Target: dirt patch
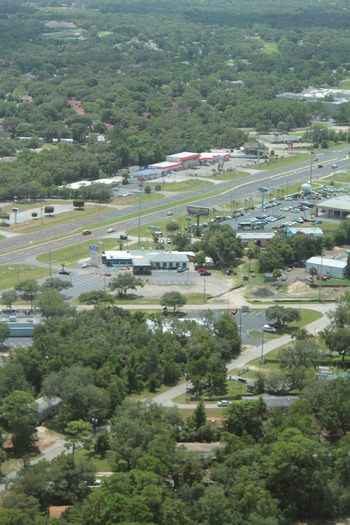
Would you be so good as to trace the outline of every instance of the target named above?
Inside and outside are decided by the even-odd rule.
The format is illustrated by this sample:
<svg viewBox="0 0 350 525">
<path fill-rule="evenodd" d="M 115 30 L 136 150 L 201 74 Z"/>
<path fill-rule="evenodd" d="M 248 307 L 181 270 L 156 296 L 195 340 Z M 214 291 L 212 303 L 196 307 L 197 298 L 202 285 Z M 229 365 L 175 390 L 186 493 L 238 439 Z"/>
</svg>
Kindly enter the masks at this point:
<svg viewBox="0 0 350 525">
<path fill-rule="evenodd" d="M 271 289 L 264 287 L 260 288 L 258 288 L 252 295 L 252 296 L 257 297 L 273 297 L 276 295 Z"/>
<path fill-rule="evenodd" d="M 288 291 L 290 294 L 297 295 L 303 295 L 307 294 L 310 290 L 309 286 L 306 283 L 299 281 L 296 282 L 288 286 Z"/>
<path fill-rule="evenodd" d="M 211 452 L 216 449 L 224 446 L 225 445 L 219 442 L 209 443 L 202 443 L 194 442 L 196 443 L 191 443 L 185 442 L 187 443 L 178 443 L 177 446 L 178 448 L 182 447 L 187 448 L 185 449 L 189 451 L 202 452 Z"/>
<path fill-rule="evenodd" d="M 38 448 L 41 452 L 50 446 L 55 444 L 57 440 L 60 440 L 64 438 L 62 435 L 51 430 L 49 430 L 45 427 L 44 426 L 40 426 L 38 427 L 37 428 L 37 446 Z"/>
</svg>

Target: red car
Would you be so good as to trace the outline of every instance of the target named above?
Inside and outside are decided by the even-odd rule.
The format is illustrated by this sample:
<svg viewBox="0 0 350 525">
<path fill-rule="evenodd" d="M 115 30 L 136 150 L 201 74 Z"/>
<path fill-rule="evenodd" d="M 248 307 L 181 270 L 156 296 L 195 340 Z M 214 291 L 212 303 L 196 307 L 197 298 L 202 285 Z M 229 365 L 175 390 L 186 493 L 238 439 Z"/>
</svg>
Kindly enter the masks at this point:
<svg viewBox="0 0 350 525">
<path fill-rule="evenodd" d="M 330 277 L 326 275 L 317 275 L 315 276 L 316 280 L 319 280 L 326 281 L 330 279 Z"/>
<path fill-rule="evenodd" d="M 199 273 L 206 272 L 207 270 L 203 268 L 200 268 L 196 271 Z"/>
</svg>

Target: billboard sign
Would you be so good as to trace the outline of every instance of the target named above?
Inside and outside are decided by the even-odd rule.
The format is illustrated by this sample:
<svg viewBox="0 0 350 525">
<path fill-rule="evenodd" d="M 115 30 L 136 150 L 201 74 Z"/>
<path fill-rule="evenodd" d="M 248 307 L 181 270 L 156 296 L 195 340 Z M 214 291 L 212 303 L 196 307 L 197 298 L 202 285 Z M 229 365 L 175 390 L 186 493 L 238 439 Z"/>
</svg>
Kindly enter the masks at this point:
<svg viewBox="0 0 350 525">
<path fill-rule="evenodd" d="M 89 244 L 89 251 L 91 264 L 98 266 L 99 262 L 99 246 L 97 245 Z"/>
<path fill-rule="evenodd" d="M 210 212 L 210 209 L 206 207 L 192 206 L 187 206 L 187 213 L 190 215 L 204 216 L 208 216 Z"/>
<path fill-rule="evenodd" d="M 259 190 L 259 191 L 263 193 L 267 192 L 269 190 L 265 187 L 261 187 L 257 189 Z"/>
</svg>

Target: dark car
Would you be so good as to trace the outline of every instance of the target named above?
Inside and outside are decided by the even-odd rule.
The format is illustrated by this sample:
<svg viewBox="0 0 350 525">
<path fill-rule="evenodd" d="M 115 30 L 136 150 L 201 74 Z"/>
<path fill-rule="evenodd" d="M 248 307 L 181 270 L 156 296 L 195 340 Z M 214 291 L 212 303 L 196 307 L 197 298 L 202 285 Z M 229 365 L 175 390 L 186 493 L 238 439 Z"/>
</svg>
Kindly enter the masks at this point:
<svg viewBox="0 0 350 525">
<path fill-rule="evenodd" d="M 244 280 L 242 281 L 248 281 L 249 279 L 249 277 L 245 275 L 244 275 L 242 279 Z"/>
<path fill-rule="evenodd" d="M 70 275 L 70 271 L 64 270 L 60 270 L 58 273 L 61 275 Z"/>
<path fill-rule="evenodd" d="M 201 276 L 210 276 L 212 275 L 211 272 L 207 271 L 203 271 L 198 274 Z"/>
<path fill-rule="evenodd" d="M 83 230 L 82 233 L 82 235 L 87 235 L 91 234 L 91 231 L 89 230 Z"/>
<path fill-rule="evenodd" d="M 128 236 L 124 234 L 121 234 L 120 236 L 120 240 L 128 240 Z"/>
<path fill-rule="evenodd" d="M 317 167 L 319 168 L 323 168 L 323 164 L 318 164 Z"/>
</svg>

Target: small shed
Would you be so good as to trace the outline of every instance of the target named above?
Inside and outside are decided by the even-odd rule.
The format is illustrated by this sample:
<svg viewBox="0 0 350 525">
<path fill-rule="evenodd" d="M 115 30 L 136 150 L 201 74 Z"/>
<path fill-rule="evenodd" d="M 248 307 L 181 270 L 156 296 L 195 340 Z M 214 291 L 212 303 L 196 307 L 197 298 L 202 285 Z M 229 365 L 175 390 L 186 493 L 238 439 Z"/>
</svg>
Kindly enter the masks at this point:
<svg viewBox="0 0 350 525">
<path fill-rule="evenodd" d="M 35 415 L 36 419 L 39 423 L 57 414 L 63 402 L 61 398 L 57 396 L 44 396 L 39 398 L 35 401 L 37 405 L 37 411 Z"/>
</svg>

